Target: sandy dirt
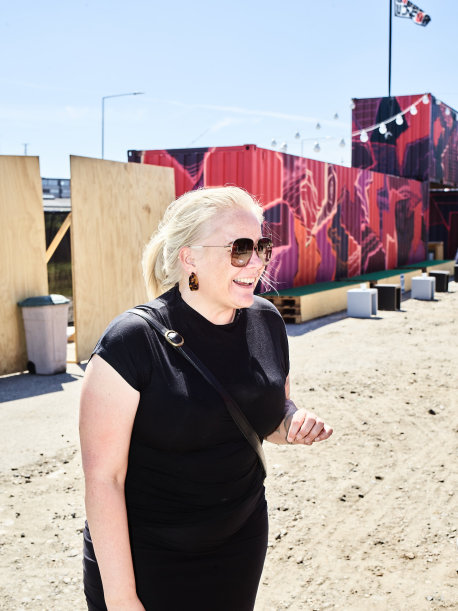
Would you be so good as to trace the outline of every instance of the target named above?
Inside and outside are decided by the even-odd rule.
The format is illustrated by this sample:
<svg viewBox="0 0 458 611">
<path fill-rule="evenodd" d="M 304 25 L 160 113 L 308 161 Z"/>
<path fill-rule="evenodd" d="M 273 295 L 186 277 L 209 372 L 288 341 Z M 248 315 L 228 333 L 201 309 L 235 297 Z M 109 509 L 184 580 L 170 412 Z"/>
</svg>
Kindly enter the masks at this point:
<svg viewBox="0 0 458 611">
<path fill-rule="evenodd" d="M 288 326 L 291 354 L 292 396 L 299 406 L 305 406 L 324 417 L 336 430 L 331 439 L 310 448 L 265 445 L 270 470 L 266 484 L 270 517 L 269 548 L 255 611 L 340 609 L 406 611 L 458 609 L 457 457 L 458 337 L 458 284 L 450 283 L 450 293 L 437 293 L 435 302 L 403 301 L 401 312 L 380 311 L 375 319 L 353 319 L 341 316 L 324 319 L 312 331 L 308 324 Z M 0 608 L 10 611 L 29 610 L 83 611 L 85 607 L 81 584 L 81 532 L 84 520 L 83 485 L 77 433 L 77 406 L 83 368 L 70 364 L 67 373 L 47 379 L 26 375 L 0 378 L 0 429 L 2 448 L 0 463 Z"/>
</svg>

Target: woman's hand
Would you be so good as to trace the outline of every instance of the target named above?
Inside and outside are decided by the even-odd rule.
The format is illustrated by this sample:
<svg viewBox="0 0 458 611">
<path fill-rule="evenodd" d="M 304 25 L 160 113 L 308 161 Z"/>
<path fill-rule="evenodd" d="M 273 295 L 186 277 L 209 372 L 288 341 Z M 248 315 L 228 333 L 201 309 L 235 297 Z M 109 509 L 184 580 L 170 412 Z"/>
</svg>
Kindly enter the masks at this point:
<svg viewBox="0 0 458 611">
<path fill-rule="evenodd" d="M 301 408 L 290 414 L 285 418 L 284 425 L 287 432 L 286 441 L 291 444 L 296 444 L 311 445 L 315 442 L 322 441 L 329 438 L 333 434 L 333 429 L 324 423 L 324 421 L 313 413 Z"/>
<path fill-rule="evenodd" d="M 285 403 L 285 411 L 286 415 L 276 430 L 266 437 L 266 440 L 275 444 L 283 444 L 287 443 L 292 444 L 310 445 L 315 442 L 322 441 L 330 437 L 333 432 L 332 428 L 324 423 L 324 421 L 311 412 L 304 409 L 297 409 L 293 401 L 288 398 Z"/>
</svg>

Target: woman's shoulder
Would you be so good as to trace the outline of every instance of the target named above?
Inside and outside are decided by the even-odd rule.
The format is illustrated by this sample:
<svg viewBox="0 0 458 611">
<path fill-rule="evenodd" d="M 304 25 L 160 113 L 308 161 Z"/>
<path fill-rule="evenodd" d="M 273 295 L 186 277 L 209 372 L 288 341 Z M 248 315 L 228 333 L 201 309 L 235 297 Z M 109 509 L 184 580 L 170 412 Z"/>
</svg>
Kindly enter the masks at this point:
<svg viewBox="0 0 458 611">
<path fill-rule="evenodd" d="M 265 298 L 261 296 L 255 295 L 254 298 L 254 302 L 248 310 L 257 313 L 264 313 L 272 315 L 277 316 L 282 319 L 280 314 L 278 310 L 272 302 Z"/>
<path fill-rule="evenodd" d="M 146 311 L 151 315 L 160 319 L 166 318 L 171 299 L 167 293 L 154 300 L 146 302 L 128 309 L 117 316 L 109 323 L 102 336 L 109 334 L 115 336 L 119 334 L 123 335 L 127 333 L 139 336 L 142 336 L 149 326 L 146 320 L 131 310 L 138 308 Z"/>
</svg>

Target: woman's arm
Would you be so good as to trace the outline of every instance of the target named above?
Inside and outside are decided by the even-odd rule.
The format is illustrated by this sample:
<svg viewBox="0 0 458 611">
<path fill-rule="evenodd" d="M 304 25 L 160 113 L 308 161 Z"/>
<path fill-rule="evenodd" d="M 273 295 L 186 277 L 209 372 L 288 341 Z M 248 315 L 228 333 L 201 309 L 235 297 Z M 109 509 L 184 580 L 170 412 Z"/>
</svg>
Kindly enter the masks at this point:
<svg viewBox="0 0 458 611">
<path fill-rule="evenodd" d="M 327 425 L 318 417 L 314 414 L 303 409 L 297 409 L 290 397 L 290 381 L 288 375 L 285 385 L 285 395 L 286 399 L 285 408 L 285 416 L 277 429 L 266 438 L 267 441 L 277 444 L 295 444 L 310 445 L 315 442 L 323 441 L 332 435 L 333 429 Z"/>
<path fill-rule="evenodd" d="M 102 579 L 106 604 L 109 611 L 145 611 L 137 596 L 128 530 L 124 486 L 132 428 L 139 400 L 139 392 L 133 388 L 101 357 L 94 355 L 87 367 L 83 384 L 80 406 L 80 435 L 86 491 L 85 499 L 88 523 Z"/>
</svg>

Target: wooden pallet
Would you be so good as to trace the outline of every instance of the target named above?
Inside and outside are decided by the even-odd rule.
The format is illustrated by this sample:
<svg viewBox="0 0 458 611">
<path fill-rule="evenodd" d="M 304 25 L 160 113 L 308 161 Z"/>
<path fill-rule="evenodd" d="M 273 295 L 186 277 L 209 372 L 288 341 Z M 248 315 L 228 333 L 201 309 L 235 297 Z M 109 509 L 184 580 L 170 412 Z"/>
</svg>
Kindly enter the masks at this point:
<svg viewBox="0 0 458 611">
<path fill-rule="evenodd" d="M 265 298 L 276 306 L 285 322 L 286 323 L 297 323 L 301 322 L 301 312 L 300 297 L 284 296 L 265 296 Z"/>
</svg>

